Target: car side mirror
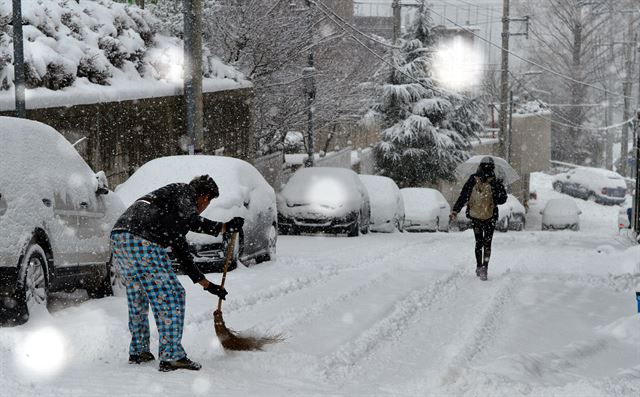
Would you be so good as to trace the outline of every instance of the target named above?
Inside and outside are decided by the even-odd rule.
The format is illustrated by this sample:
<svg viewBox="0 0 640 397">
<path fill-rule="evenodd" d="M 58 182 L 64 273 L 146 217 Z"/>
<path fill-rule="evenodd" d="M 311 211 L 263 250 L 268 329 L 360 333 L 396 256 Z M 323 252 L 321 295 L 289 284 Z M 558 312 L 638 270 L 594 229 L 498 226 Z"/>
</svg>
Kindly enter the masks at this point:
<svg viewBox="0 0 640 397">
<path fill-rule="evenodd" d="M 578 215 L 581 215 L 582 213 L 583 212 L 579 210 L 578 213 Z"/>
<path fill-rule="evenodd" d="M 97 186 L 95 191 L 97 196 L 98 195 L 105 195 L 109 193 L 108 181 L 106 175 L 104 171 L 100 171 L 95 174 L 95 177 L 97 182 Z"/>
</svg>

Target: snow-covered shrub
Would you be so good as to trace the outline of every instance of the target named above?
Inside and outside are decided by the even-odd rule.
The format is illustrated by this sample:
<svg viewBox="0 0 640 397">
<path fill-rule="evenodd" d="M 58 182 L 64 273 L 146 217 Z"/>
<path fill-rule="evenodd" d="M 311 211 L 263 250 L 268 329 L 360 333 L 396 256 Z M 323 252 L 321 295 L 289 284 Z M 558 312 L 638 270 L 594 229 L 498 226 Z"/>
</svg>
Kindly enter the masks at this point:
<svg viewBox="0 0 640 397">
<path fill-rule="evenodd" d="M 75 73 L 70 73 L 66 71 L 64 66 L 60 64 L 49 63 L 46 69 L 46 73 L 42 77 L 41 81 L 43 87 L 53 90 L 59 90 L 71 86 L 74 82 L 76 78 Z"/>
<path fill-rule="evenodd" d="M 115 38 L 110 36 L 99 38 L 98 43 L 98 48 L 101 49 L 106 57 L 112 65 L 118 68 L 122 67 L 129 54 L 127 54 L 126 50 L 119 40 Z"/>
<path fill-rule="evenodd" d="M 108 63 L 102 54 L 96 53 L 85 55 L 80 61 L 77 72 L 77 77 L 85 77 L 92 83 L 102 85 L 109 85 L 109 79 L 112 75 Z"/>
</svg>

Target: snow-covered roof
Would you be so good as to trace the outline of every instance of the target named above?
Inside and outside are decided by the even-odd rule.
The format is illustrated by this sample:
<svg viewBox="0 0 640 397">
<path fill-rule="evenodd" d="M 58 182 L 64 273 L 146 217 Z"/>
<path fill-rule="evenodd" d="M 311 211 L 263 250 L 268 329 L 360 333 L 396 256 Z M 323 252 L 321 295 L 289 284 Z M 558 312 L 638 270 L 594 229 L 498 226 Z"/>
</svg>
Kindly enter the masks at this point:
<svg viewBox="0 0 640 397">
<path fill-rule="evenodd" d="M 25 70 L 27 82 L 26 102 L 27 108 L 53 107 L 147 98 L 182 94 L 183 40 L 157 33 L 157 20 L 148 12 L 137 7 L 106 0 L 92 1 L 88 0 L 72 1 L 36 0 L 23 2 Z M 212 56 L 205 49 L 203 59 L 203 91 L 209 92 L 252 87 L 251 83 L 247 81 L 241 73 Z M 15 109 L 13 83 L 13 45 L 9 27 L 2 27 L 0 31 L 0 111 L 9 111 Z M 11 1 L 0 0 L 0 20 L 9 20 L 12 12 Z"/>
</svg>

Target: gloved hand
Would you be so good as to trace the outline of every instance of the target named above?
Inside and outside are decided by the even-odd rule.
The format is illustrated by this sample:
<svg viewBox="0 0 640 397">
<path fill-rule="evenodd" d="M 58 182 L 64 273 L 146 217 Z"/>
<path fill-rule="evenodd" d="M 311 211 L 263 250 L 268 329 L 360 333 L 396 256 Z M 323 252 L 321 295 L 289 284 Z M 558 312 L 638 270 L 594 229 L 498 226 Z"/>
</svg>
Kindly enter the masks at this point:
<svg viewBox="0 0 640 397">
<path fill-rule="evenodd" d="M 212 294 L 218 296 L 220 299 L 225 300 L 226 296 L 229 293 L 224 288 L 216 284 L 210 282 L 206 289 L 204 290 L 206 290 Z"/>
<path fill-rule="evenodd" d="M 239 232 L 242 228 L 244 223 L 244 219 L 240 217 L 234 217 L 234 218 L 227 222 L 225 225 L 226 232 L 232 233 L 235 232 Z"/>
</svg>

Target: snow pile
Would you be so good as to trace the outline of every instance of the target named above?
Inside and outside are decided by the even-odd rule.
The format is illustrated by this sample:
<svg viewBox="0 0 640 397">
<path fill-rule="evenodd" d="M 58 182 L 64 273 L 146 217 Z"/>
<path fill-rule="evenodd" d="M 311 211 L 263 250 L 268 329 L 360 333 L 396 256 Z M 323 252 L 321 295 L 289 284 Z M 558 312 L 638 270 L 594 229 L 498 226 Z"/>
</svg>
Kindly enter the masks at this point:
<svg viewBox="0 0 640 397">
<path fill-rule="evenodd" d="M 97 102 L 101 99 L 121 100 L 152 96 L 144 92 L 165 88 L 159 95 L 173 95 L 181 82 L 183 63 L 182 40 L 160 34 L 157 27 L 159 23 L 150 13 L 137 7 L 106 0 L 90 1 L 46 0 L 23 1 L 25 69 L 26 88 L 30 90 L 26 102 L 33 108 L 35 104 L 29 99 L 50 95 L 52 91 L 62 90 L 68 94 L 69 99 L 47 104 L 38 103 L 39 107 Z M 0 91 L 0 110 L 8 110 L 13 98 L 13 80 L 14 76 L 12 27 L 8 25 L 12 16 L 11 0 L 0 0 Z M 204 77 L 217 82 L 226 81 L 226 89 L 246 82 L 241 74 L 212 56 L 204 49 L 203 70 Z M 111 87 L 108 98 L 104 98 L 100 93 L 106 85 Z M 210 81 L 205 84 L 205 90 L 215 90 Z M 121 98 L 115 91 L 119 89 L 128 90 Z M 132 86 L 138 87 L 135 92 L 130 91 Z M 80 99 L 72 99 L 79 94 Z"/>
</svg>

